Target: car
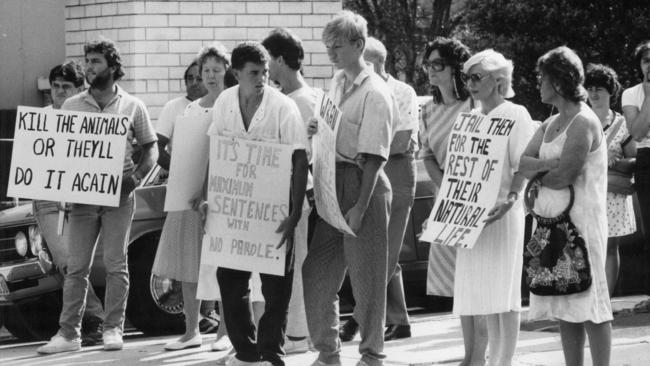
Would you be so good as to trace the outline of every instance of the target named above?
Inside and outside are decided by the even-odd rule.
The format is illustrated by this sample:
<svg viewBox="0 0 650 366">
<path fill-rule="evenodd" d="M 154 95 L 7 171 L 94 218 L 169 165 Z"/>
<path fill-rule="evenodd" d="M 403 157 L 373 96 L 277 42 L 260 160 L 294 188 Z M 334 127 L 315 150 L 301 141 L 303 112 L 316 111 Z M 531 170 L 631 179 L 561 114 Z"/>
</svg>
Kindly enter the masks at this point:
<svg viewBox="0 0 650 366">
<path fill-rule="evenodd" d="M 35 244 L 36 238 L 40 236 L 30 202 L 22 202 L 17 206 L 0 212 L 0 309 L 5 326 L 15 337 L 26 340 L 40 340 L 47 339 L 56 333 L 62 302 L 62 276 L 52 262 L 46 243 L 42 242 L 42 251 Z M 146 178 L 143 185 L 135 191 L 136 209 L 131 226 L 128 247 L 128 264 L 130 276 L 130 286 L 126 314 L 132 325 L 146 334 L 161 334 L 176 333 L 184 331 L 183 305 L 180 287 L 171 280 L 152 275 L 151 270 L 165 216 L 163 206 L 166 189 L 163 170 L 156 168 Z M 96 288 L 99 298 L 103 297 L 105 272 L 102 261 L 102 248 L 99 244 L 95 254 L 89 282 Z M 16 248 L 21 245 L 28 246 L 24 256 Z"/>
</svg>

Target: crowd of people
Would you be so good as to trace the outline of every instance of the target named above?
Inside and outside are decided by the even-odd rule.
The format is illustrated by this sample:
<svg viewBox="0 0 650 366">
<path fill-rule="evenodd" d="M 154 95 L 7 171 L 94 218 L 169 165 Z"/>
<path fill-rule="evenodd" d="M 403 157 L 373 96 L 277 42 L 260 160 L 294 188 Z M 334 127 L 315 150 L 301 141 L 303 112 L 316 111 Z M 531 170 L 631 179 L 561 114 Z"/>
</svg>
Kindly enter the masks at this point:
<svg viewBox="0 0 650 366">
<path fill-rule="evenodd" d="M 205 135 L 277 142 L 292 147 L 290 212 L 278 228 L 287 251 L 287 266 L 283 276 L 221 268 L 216 271 L 218 286 L 210 297 L 196 297 L 206 205 L 206 187 L 193 198 L 193 209 L 167 214 L 152 272 L 181 282 L 186 329 L 180 338 L 164 346 L 169 351 L 202 346 L 200 320 L 218 308 L 222 318 L 212 350 L 232 350 L 216 363 L 230 365 L 283 365 L 286 352 L 318 351 L 314 365 L 341 365 L 341 343 L 360 333 L 360 366 L 383 365 L 385 341 L 412 336 L 398 258 L 415 192 L 416 154 L 421 158 L 437 192 L 442 185 L 453 123 L 459 114 L 469 112 L 510 119 L 515 123 L 508 138 L 501 175 L 495 206 L 488 212 L 484 228 L 472 250 L 432 245 L 428 274 L 431 294 L 453 297 L 453 313 L 460 316 L 465 349 L 464 365 L 511 365 L 519 330 L 526 207 L 522 198 L 528 181 L 533 181 L 537 192 L 532 209 L 541 216 L 554 217 L 566 210 L 586 244 L 592 282 L 588 290 L 569 295 L 530 296 L 530 318 L 559 320 L 566 365 L 583 365 L 584 335 L 588 336 L 594 365 L 609 365 L 612 315 L 610 300 L 619 273 L 618 238 L 636 231 L 631 192 L 637 190 L 645 228 L 650 222 L 650 40 L 639 45 L 634 56 L 644 81 L 622 93 L 622 115 L 613 109 L 621 88 L 614 70 L 604 65 L 584 65 L 575 52 L 564 46 L 552 49 L 537 60 L 540 100 L 559 111 L 541 123 L 533 121 L 525 106 L 513 104 L 513 62 L 491 48 L 474 54 L 457 39 L 439 38 L 426 45 L 422 63 L 434 96 L 419 112 L 414 89 L 385 72 L 387 50 L 379 40 L 368 36 L 366 19 L 346 10 L 328 22 L 321 37 L 336 72 L 327 91 L 342 113 L 336 140 L 336 190 L 339 208 L 356 236 L 345 235 L 320 217 L 312 205 L 313 178 L 309 169 L 313 151 L 312 136 L 318 132 L 318 120 L 313 117 L 319 91 L 309 86 L 300 72 L 305 54 L 300 39 L 288 29 L 275 29 L 261 42 L 243 42 L 230 51 L 218 43 L 203 48 L 184 74 L 187 95 L 167 102 L 154 129 L 145 104 L 119 87 L 117 81 L 124 75 L 122 61 L 114 44 L 106 39 L 85 45 L 85 79 L 90 87 L 83 92 L 84 70 L 73 61 L 54 68 L 50 75 L 53 108 L 131 116 L 119 208 L 76 204 L 63 208 L 52 202 L 34 201 L 34 213 L 65 279 L 59 332 L 37 352 L 50 353 L 78 350 L 84 344 L 102 342 L 106 350 L 121 349 L 129 277 L 126 258 L 129 227 L 134 211 L 133 191 L 155 163 L 168 170 L 175 147 L 194 141 L 173 140 L 176 116 L 210 118 Z M 107 273 L 104 307 L 87 283 L 99 231 Z M 337 296 L 347 271 L 356 301 L 353 317 L 341 326 Z M 63 238 L 55 235 L 56 212 L 65 208 L 69 219 Z M 140 160 L 132 161 L 134 141 L 142 148 Z"/>
</svg>

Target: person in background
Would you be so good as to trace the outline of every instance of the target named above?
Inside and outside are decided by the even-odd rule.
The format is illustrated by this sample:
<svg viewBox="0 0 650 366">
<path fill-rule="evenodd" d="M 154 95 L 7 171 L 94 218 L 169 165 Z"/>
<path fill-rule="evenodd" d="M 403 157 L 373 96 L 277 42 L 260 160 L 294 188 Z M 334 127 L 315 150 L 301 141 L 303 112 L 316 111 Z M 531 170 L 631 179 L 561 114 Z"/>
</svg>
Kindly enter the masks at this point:
<svg viewBox="0 0 650 366">
<path fill-rule="evenodd" d="M 432 87 L 433 99 L 422 106 L 419 134 L 421 146 L 420 155 L 434 186 L 434 195 L 437 196 L 442 182 L 449 138 L 453 124 L 460 113 L 468 112 L 475 106 L 466 85 L 461 79 L 463 63 L 470 58 L 470 51 L 463 43 L 454 39 L 439 37 L 426 45 L 422 65 L 429 78 L 429 82 Z M 428 295 L 453 297 L 456 248 L 432 244 L 430 248 L 427 287 Z M 484 317 L 460 315 L 465 352 L 461 366 L 482 365 L 485 361 L 485 353 L 487 345 L 487 330 Z"/>
<path fill-rule="evenodd" d="M 585 291 L 568 295 L 544 296 L 530 294 L 529 320 L 548 319 L 559 320 L 561 340 L 566 366 L 582 366 L 584 358 L 585 332 L 589 338 L 590 350 L 594 366 L 609 366 L 611 351 L 611 322 L 613 318 L 605 271 L 605 261 L 607 241 L 606 191 L 607 187 L 607 146 L 601 123 L 593 111 L 585 104 L 586 92 L 583 87 L 584 75 L 582 62 L 573 50 L 563 46 L 551 50 L 539 58 L 537 64 L 539 89 L 542 102 L 553 105 L 559 112 L 546 120 L 534 135 L 520 160 L 519 171 L 527 177 L 532 178 L 543 172 L 533 210 L 543 217 L 555 218 L 565 210 L 570 201 L 569 186 L 573 186 L 575 199 L 569 213 L 571 220 L 585 241 L 592 279 L 591 285 Z"/>
<path fill-rule="evenodd" d="M 623 114 L 626 120 L 628 130 L 633 138 L 637 143 L 636 161 L 634 175 L 635 188 L 638 199 L 643 226 L 642 230 L 647 237 L 650 230 L 650 39 L 640 43 L 636 48 L 634 54 L 634 60 L 641 78 L 641 83 L 624 90 L 621 101 Z M 634 307 L 635 311 L 650 312 L 650 298 L 641 302 Z M 645 292 L 650 295 L 650 266 L 646 265 L 646 270 L 644 274 Z M 646 264 L 650 264 L 650 240 L 646 237 L 644 249 Z"/>
<path fill-rule="evenodd" d="M 128 115 L 129 123 L 119 205 L 115 207 L 81 204 L 71 204 L 64 238 L 69 254 L 63 289 L 63 307 L 59 321 L 60 329 L 47 344 L 38 348 L 37 352 L 46 354 L 77 350 L 80 348 L 80 329 L 89 283 L 88 278 L 100 232 L 106 270 L 105 317 L 103 328 L 103 337 L 104 350 L 119 350 L 123 348 L 122 336 L 129 285 L 127 250 L 131 222 L 134 211 L 134 190 L 154 165 L 157 159 L 156 137 L 146 107 L 142 101 L 132 96 L 118 86 L 117 82 L 124 74 L 121 57 L 115 44 L 111 40 L 104 39 L 85 44 L 86 78 L 90 86 L 88 90 L 67 99 L 62 106 L 61 110 Z M 136 163 L 132 158 L 134 141 L 142 148 L 141 158 Z"/>
<path fill-rule="evenodd" d="M 518 170 L 520 158 L 537 127 L 533 122 L 526 108 L 506 100 L 515 96 L 512 86 L 513 63 L 500 53 L 488 48 L 472 56 L 463 64 L 463 78 L 471 95 L 481 106 L 473 111 L 484 116 L 486 121 L 502 118 L 515 122 L 507 139 L 504 155 L 488 154 L 490 159 L 501 160 L 503 165 L 495 206 L 489 211 L 485 220 L 486 224 L 472 249 L 458 248 L 454 283 L 454 314 L 465 316 L 485 316 L 487 327 L 489 354 L 487 366 L 511 366 L 519 333 L 521 305 L 521 287 L 525 214 L 524 205 L 520 199 L 527 180 Z"/>
<path fill-rule="evenodd" d="M 62 236 L 57 234 L 58 219 L 60 210 L 59 203 L 48 201 L 35 200 L 32 202 L 34 215 L 42 235 L 46 242 L 54 263 L 64 277 L 67 267 L 68 251 Z M 85 77 L 82 66 L 74 61 L 68 61 L 56 66 L 50 72 L 49 77 L 51 97 L 53 104 L 45 108 L 60 109 L 65 100 L 83 91 Z M 86 299 L 86 307 L 83 313 L 81 329 L 81 346 L 91 346 L 102 342 L 103 307 L 92 286 L 89 284 Z"/>
<path fill-rule="evenodd" d="M 283 235 L 279 245 L 287 245 L 287 264 L 291 262 L 294 238 L 294 231 L 301 217 L 307 179 L 308 165 L 306 150 L 307 142 L 305 127 L 297 107 L 292 100 L 267 84 L 269 55 L 263 46 L 256 42 L 243 42 L 232 51 L 232 68 L 239 82 L 238 86 L 227 89 L 217 99 L 212 112 L 213 118 L 208 134 L 284 144 L 293 147 L 290 202 L 290 212 L 277 229 Z M 261 365 L 284 366 L 282 346 L 284 342 L 287 314 L 292 289 L 293 267 L 287 265 L 284 276 L 260 274 L 262 291 L 265 301 L 265 309 L 257 330 L 251 313 L 249 296 L 251 272 L 221 267 L 216 272 L 224 308 L 224 317 L 236 354 L 226 362 L 226 366 Z M 208 203 L 203 201 L 199 207 L 205 207 Z"/>
<path fill-rule="evenodd" d="M 588 100 L 592 109 L 598 117 L 605 133 L 608 152 L 608 170 L 613 170 L 625 173 L 633 173 L 636 151 L 636 143 L 629 134 L 624 117 L 610 108 L 616 103 L 621 87 L 615 71 L 607 66 L 599 64 L 588 64 L 585 79 L 585 87 L 588 93 Z M 636 224 L 630 187 L 628 194 L 616 193 L 608 190 L 607 197 L 608 233 L 606 268 L 607 280 L 610 296 L 614 293 L 619 274 L 620 264 L 619 246 L 621 237 L 632 234 L 636 231 Z"/>
<path fill-rule="evenodd" d="M 279 84 L 282 92 L 294 101 L 298 107 L 306 132 L 309 119 L 314 116 L 314 112 L 318 96 L 316 89 L 310 87 L 303 78 L 301 72 L 302 63 L 304 59 L 304 52 L 301 40 L 289 30 L 284 28 L 279 28 L 274 30 L 262 41 L 262 45 L 266 48 L 270 55 L 269 66 L 269 78 Z M 289 306 L 287 324 L 287 338 L 285 342 L 284 349 L 287 354 L 293 353 L 306 352 L 310 349 L 310 342 L 304 303 L 303 288 L 302 266 L 307 255 L 307 223 L 311 209 L 307 200 L 305 200 L 300 223 L 296 226 L 295 239 L 295 268 L 293 280 L 292 294 Z M 313 189 L 312 175 L 308 174 L 307 190 Z M 307 149 L 308 157 L 311 157 L 311 147 L 308 143 Z"/>
<path fill-rule="evenodd" d="M 167 148 L 170 143 L 169 136 L 173 130 L 173 125 L 177 116 L 182 116 L 188 104 L 195 100 L 204 96 L 208 92 L 203 83 L 199 70 L 199 66 L 195 59 L 186 69 L 184 75 L 184 79 L 186 95 L 168 101 L 163 107 L 161 111 L 155 127 L 157 133 L 159 157 L 157 163 L 164 169 L 168 171 L 170 163 L 170 155 Z"/>
<path fill-rule="evenodd" d="M 176 280 L 182 282 L 183 302 L 186 326 L 185 333 L 177 340 L 165 345 L 165 350 L 179 350 L 192 347 L 201 347 L 202 341 L 199 326 L 200 300 L 197 299 L 197 288 L 203 231 L 201 214 L 193 209 L 169 212 L 166 218 L 152 270 L 155 275 Z M 197 57 L 198 71 L 207 94 L 188 104 L 184 111 L 183 116 L 195 116 L 200 123 L 200 116 L 211 116 L 212 107 L 217 98 L 225 88 L 224 83 L 224 77 L 230 64 L 225 47 L 218 43 L 202 48 Z M 174 124 L 170 124 L 172 129 L 158 132 L 172 142 L 174 128 Z M 179 140 L 172 143 L 170 153 L 175 145 L 184 144 L 192 144 L 194 141 Z M 231 348 L 224 345 L 224 349 Z"/>
<path fill-rule="evenodd" d="M 384 45 L 374 37 L 368 37 L 364 54 L 365 61 L 371 64 L 376 74 L 380 76 L 387 84 L 397 102 L 396 115 L 394 119 L 393 134 L 388 162 L 383 168 L 391 184 L 393 194 L 391 204 L 391 210 L 388 229 L 388 258 L 386 314 L 386 330 L 384 336 L 385 341 L 411 337 L 410 324 L 406 304 L 401 271 L 401 267 L 398 262 L 408 220 L 415 194 L 415 180 L 416 168 L 414 155 L 418 145 L 418 130 L 419 126 L 417 96 L 413 88 L 407 84 L 395 79 L 385 71 L 385 65 L 387 51 Z M 341 328 L 340 335 L 342 341 L 350 341 L 358 331 L 358 324 L 352 316 Z"/>
<path fill-rule="evenodd" d="M 390 212 L 391 186 L 382 168 L 389 157 L 394 112 L 392 95 L 386 83 L 364 62 L 363 55 L 367 38 L 367 23 L 363 16 L 344 10 L 326 24 L 322 38 L 330 60 L 339 71 L 334 75 L 329 93 L 333 101 L 342 111 L 336 138 L 336 185 L 338 204 L 350 228 L 357 236 L 345 235 L 322 219 L 318 219 L 303 268 L 305 304 L 310 335 L 319 355 L 312 365 L 341 365 L 341 344 L 338 336 L 339 322 L 338 295 L 347 269 L 357 302 L 354 311 L 354 317 L 360 324 L 361 341 L 358 350 L 362 356 L 357 366 L 378 366 L 383 365 L 387 275 L 388 239 L 388 223 Z M 311 118 L 308 132 L 313 135 L 317 130 L 317 120 Z"/>
</svg>

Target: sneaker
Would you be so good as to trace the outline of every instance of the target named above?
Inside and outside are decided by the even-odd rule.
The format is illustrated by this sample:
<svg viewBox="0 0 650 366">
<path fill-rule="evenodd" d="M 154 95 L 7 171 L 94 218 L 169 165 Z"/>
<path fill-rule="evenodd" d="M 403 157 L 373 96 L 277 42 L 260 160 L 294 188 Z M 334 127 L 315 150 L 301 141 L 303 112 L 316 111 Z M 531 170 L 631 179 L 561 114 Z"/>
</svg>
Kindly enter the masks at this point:
<svg viewBox="0 0 650 366">
<path fill-rule="evenodd" d="M 311 347 L 309 338 L 305 337 L 304 339 L 298 340 L 292 340 L 288 338 L 285 339 L 284 350 L 286 355 L 287 354 L 304 353 L 310 351 Z"/>
<path fill-rule="evenodd" d="M 233 347 L 231 342 L 228 336 L 224 335 L 213 343 L 211 346 L 211 350 L 216 352 L 221 351 L 229 350 Z"/>
<path fill-rule="evenodd" d="M 340 328 L 339 333 L 340 340 L 343 342 L 351 341 L 355 337 L 359 330 L 359 326 L 357 322 L 356 322 L 354 318 L 351 318 L 343 324 Z"/>
<path fill-rule="evenodd" d="M 216 331 L 220 323 L 220 319 L 218 315 L 214 309 L 206 315 L 201 314 L 201 318 L 199 322 L 199 327 L 200 333 L 204 334 L 211 333 Z"/>
<path fill-rule="evenodd" d="M 116 328 L 111 328 L 103 332 L 103 336 L 104 350 L 121 350 L 123 347 L 123 342 L 122 335 L 120 330 Z"/>
<path fill-rule="evenodd" d="M 40 354 L 51 354 L 64 352 L 77 351 L 81 349 L 81 339 L 77 338 L 70 340 L 67 339 L 58 333 L 52 337 L 48 343 L 38 348 L 37 351 Z"/>
<path fill-rule="evenodd" d="M 100 317 L 90 316 L 88 317 L 84 317 L 82 321 L 81 338 L 81 346 L 93 346 L 102 343 L 102 339 L 103 321 Z"/>
</svg>

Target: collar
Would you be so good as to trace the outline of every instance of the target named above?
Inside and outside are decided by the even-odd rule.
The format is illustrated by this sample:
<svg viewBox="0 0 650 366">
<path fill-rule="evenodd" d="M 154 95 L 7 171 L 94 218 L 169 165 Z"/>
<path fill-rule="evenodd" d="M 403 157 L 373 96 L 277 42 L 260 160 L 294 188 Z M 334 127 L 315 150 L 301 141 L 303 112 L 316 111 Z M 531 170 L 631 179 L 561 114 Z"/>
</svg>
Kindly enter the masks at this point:
<svg viewBox="0 0 650 366">
<path fill-rule="evenodd" d="M 115 90 L 115 94 L 112 99 L 108 102 L 104 108 L 105 109 L 123 97 L 127 93 L 116 83 L 114 84 Z M 102 110 L 98 105 L 94 97 L 90 92 L 90 87 L 84 91 L 81 97 L 85 102 L 90 104 L 97 108 L 97 109 Z"/>
<path fill-rule="evenodd" d="M 369 77 L 371 72 L 373 72 L 370 67 L 365 66 L 353 81 L 353 85 L 356 87 L 360 86 L 365 80 L 365 79 Z M 343 83 L 346 77 L 345 73 L 342 69 L 335 75 L 335 79 L 337 83 L 338 84 Z"/>
<path fill-rule="evenodd" d="M 241 124 L 242 129 L 249 131 L 258 123 L 257 121 L 264 119 L 265 112 L 269 95 L 270 93 L 278 91 L 272 87 L 268 85 L 264 85 L 264 91 L 262 99 L 251 120 L 247 130 L 244 128 L 243 119 L 239 106 L 239 85 L 237 85 L 235 91 L 235 96 L 237 101 L 236 108 Z"/>
</svg>

